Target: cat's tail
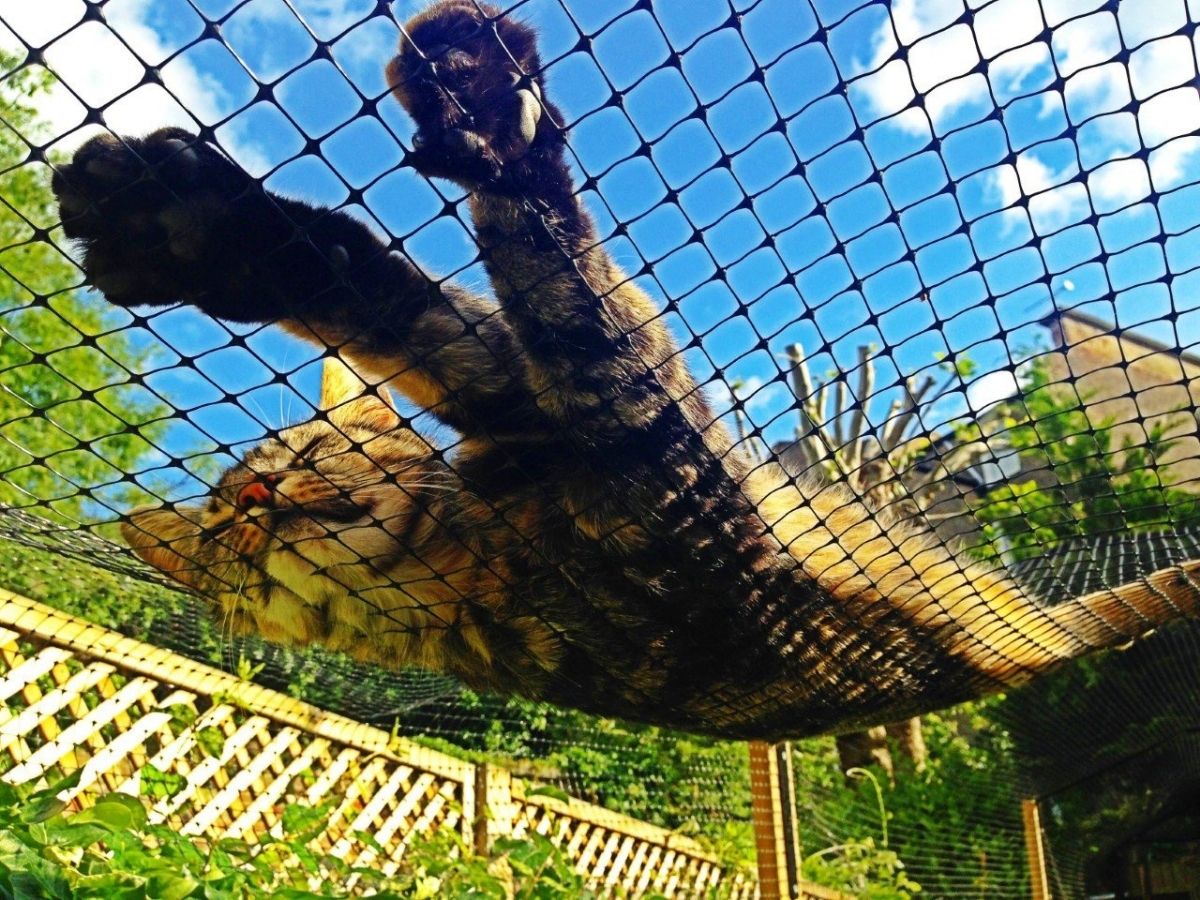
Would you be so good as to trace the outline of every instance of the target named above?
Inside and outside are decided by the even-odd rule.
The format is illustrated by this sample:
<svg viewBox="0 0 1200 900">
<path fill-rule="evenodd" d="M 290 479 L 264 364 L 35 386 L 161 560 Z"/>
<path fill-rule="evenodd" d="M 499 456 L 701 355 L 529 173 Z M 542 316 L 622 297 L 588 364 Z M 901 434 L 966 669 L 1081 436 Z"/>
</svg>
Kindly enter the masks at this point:
<svg viewBox="0 0 1200 900">
<path fill-rule="evenodd" d="M 1021 684 L 1067 661 L 1100 650 L 1123 646 L 1178 618 L 1200 616 L 1200 560 L 1182 563 L 1117 587 L 1050 604 L 1038 603 L 994 564 L 970 562 L 940 549 L 931 538 L 923 551 L 931 564 L 922 566 L 920 558 L 910 561 L 908 570 L 894 570 L 876 581 L 886 588 L 879 596 L 904 613 L 927 634 L 937 634 L 945 649 L 967 662 L 997 689 Z"/>
<path fill-rule="evenodd" d="M 970 666 L 994 689 L 1020 684 L 1067 661 L 1094 651 L 1125 645 L 1175 618 L 1200 616 L 1200 560 L 1185 562 L 1124 585 L 1056 603 L 1038 603 L 994 561 L 974 561 L 949 549 L 929 528 L 872 512 L 843 485 L 810 483 L 764 468 L 750 485 L 767 526 L 807 574 L 856 615 L 868 615 L 877 605 L 890 606 L 908 619 L 914 629 L 909 637 L 918 644 L 931 640 Z"/>
<path fill-rule="evenodd" d="M 1162 625 L 1180 617 L 1200 617 L 1200 560 L 1192 560 L 1153 572 L 1140 579 L 1115 588 L 1098 591 L 1061 604 L 1038 608 L 1046 617 L 1045 627 L 1049 647 L 1070 658 L 1092 650 L 1120 646 L 1145 635 Z M 1052 664 L 1052 660 L 1029 660 Z"/>
<path fill-rule="evenodd" d="M 1095 651 L 1124 646 L 1175 619 L 1200 616 L 1200 559 L 1152 572 L 1139 580 L 1056 603 L 1043 604 L 1031 599 L 1019 585 L 993 566 L 947 557 L 926 568 L 918 567 L 919 577 L 891 593 L 889 599 L 925 628 L 940 630 L 951 650 L 998 686 L 1015 686 L 1068 661 Z"/>
</svg>

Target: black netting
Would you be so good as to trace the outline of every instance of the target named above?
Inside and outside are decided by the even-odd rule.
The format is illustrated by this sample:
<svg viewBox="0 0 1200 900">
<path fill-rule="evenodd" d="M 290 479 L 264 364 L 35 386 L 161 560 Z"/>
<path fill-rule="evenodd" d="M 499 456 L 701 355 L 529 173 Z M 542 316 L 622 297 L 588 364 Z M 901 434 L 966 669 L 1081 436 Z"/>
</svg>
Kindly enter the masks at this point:
<svg viewBox="0 0 1200 900">
<path fill-rule="evenodd" d="M 443 3 L 435 16 L 362 0 L 50 0 L 0 4 L 0 388 L 0 549 L 7 588 L 386 729 L 487 758 L 640 818 L 697 832 L 733 861 L 750 858 L 745 738 L 804 738 L 795 762 L 806 875 L 827 885 L 896 896 L 1008 896 L 1028 893 L 1020 799 L 1041 799 L 1056 894 L 1124 891 L 1151 860 L 1196 853 L 1197 626 L 1200 526 L 1197 424 L 1200 121 L 1195 0 L 1046 0 L 582 2 Z M 410 50 L 384 73 L 405 34 Z"/>
</svg>

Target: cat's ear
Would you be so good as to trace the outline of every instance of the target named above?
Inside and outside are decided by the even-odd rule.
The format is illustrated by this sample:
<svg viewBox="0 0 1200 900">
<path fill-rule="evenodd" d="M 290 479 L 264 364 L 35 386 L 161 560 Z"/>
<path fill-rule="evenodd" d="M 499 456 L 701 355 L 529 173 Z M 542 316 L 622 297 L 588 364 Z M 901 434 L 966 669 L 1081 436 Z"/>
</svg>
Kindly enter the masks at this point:
<svg viewBox="0 0 1200 900">
<path fill-rule="evenodd" d="M 179 511 L 166 508 L 154 508 L 135 511 L 121 526 L 121 532 L 128 546 L 147 563 L 189 587 L 198 588 L 207 572 L 197 558 L 200 545 L 201 528 L 199 524 Z"/>
<path fill-rule="evenodd" d="M 330 422 L 336 426 L 347 426 L 351 424 L 363 424 L 381 431 L 389 431 L 399 427 L 401 420 L 391 403 L 390 395 L 385 387 L 371 388 L 338 356 L 330 356 L 325 359 L 322 371 L 320 409 L 326 413 Z"/>
</svg>

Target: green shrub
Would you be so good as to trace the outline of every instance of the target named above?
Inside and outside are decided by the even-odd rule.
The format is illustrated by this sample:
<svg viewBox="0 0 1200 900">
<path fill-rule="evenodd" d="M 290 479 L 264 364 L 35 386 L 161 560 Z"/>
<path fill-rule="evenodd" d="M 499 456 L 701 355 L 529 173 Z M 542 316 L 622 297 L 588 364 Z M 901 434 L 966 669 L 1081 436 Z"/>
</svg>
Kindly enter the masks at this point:
<svg viewBox="0 0 1200 900">
<path fill-rule="evenodd" d="M 43 790 L 32 791 L 0 783 L 0 897 L 16 900 L 168 900 L 237 900 L 266 896 L 288 900 L 344 897 L 366 893 L 379 898 L 518 898 L 548 900 L 591 897 L 565 854 L 544 837 L 499 841 L 490 857 L 474 856 L 457 832 L 449 828 L 415 841 L 407 849 L 400 872 L 388 878 L 369 866 L 356 866 L 313 850 L 312 840 L 325 829 L 327 808 L 292 805 L 285 814 L 280 835 L 263 835 L 256 844 L 230 839 L 207 841 L 185 836 L 170 827 L 151 823 L 142 799 L 117 792 L 101 796 L 92 807 L 70 813 L 56 795 L 78 782 L 77 775 Z M 368 834 L 357 835 L 366 845 L 382 850 Z"/>
</svg>

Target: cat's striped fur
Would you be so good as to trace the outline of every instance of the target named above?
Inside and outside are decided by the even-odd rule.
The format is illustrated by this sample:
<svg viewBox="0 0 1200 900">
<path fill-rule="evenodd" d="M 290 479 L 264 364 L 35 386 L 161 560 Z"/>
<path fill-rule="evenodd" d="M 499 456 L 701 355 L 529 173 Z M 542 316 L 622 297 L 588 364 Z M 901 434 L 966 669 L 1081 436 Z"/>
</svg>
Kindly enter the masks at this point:
<svg viewBox="0 0 1200 900">
<path fill-rule="evenodd" d="M 1200 563 L 1162 572 L 1141 583 L 1050 608 L 1036 605 L 1000 573 L 957 559 L 926 531 L 871 513 L 844 487 L 794 484 L 775 465 L 752 466 L 713 418 L 657 308 L 603 248 L 566 165 L 560 113 L 546 97 L 532 30 L 469 0 L 445 0 L 413 19 L 389 75 L 397 97 L 419 125 L 413 166 L 464 185 L 494 298 L 431 280 L 348 216 L 267 194 L 210 146 L 174 129 L 140 139 L 91 141 L 56 178 L 67 233 L 83 241 L 90 279 L 118 304 L 185 302 L 234 321 L 271 321 L 333 349 L 373 385 L 389 385 L 457 430 L 463 438 L 448 461 L 412 432 L 378 393 L 335 364 L 323 401 L 329 415 L 264 442 L 227 474 L 204 507 L 150 510 L 134 515 L 125 534 L 144 559 L 217 600 L 230 625 L 300 646 L 318 642 L 388 666 L 416 665 L 451 672 L 472 686 L 554 701 L 597 712 L 728 736 L 780 738 L 895 719 L 1022 682 L 1088 650 L 1123 643 L 1180 614 L 1196 615 Z"/>
</svg>

